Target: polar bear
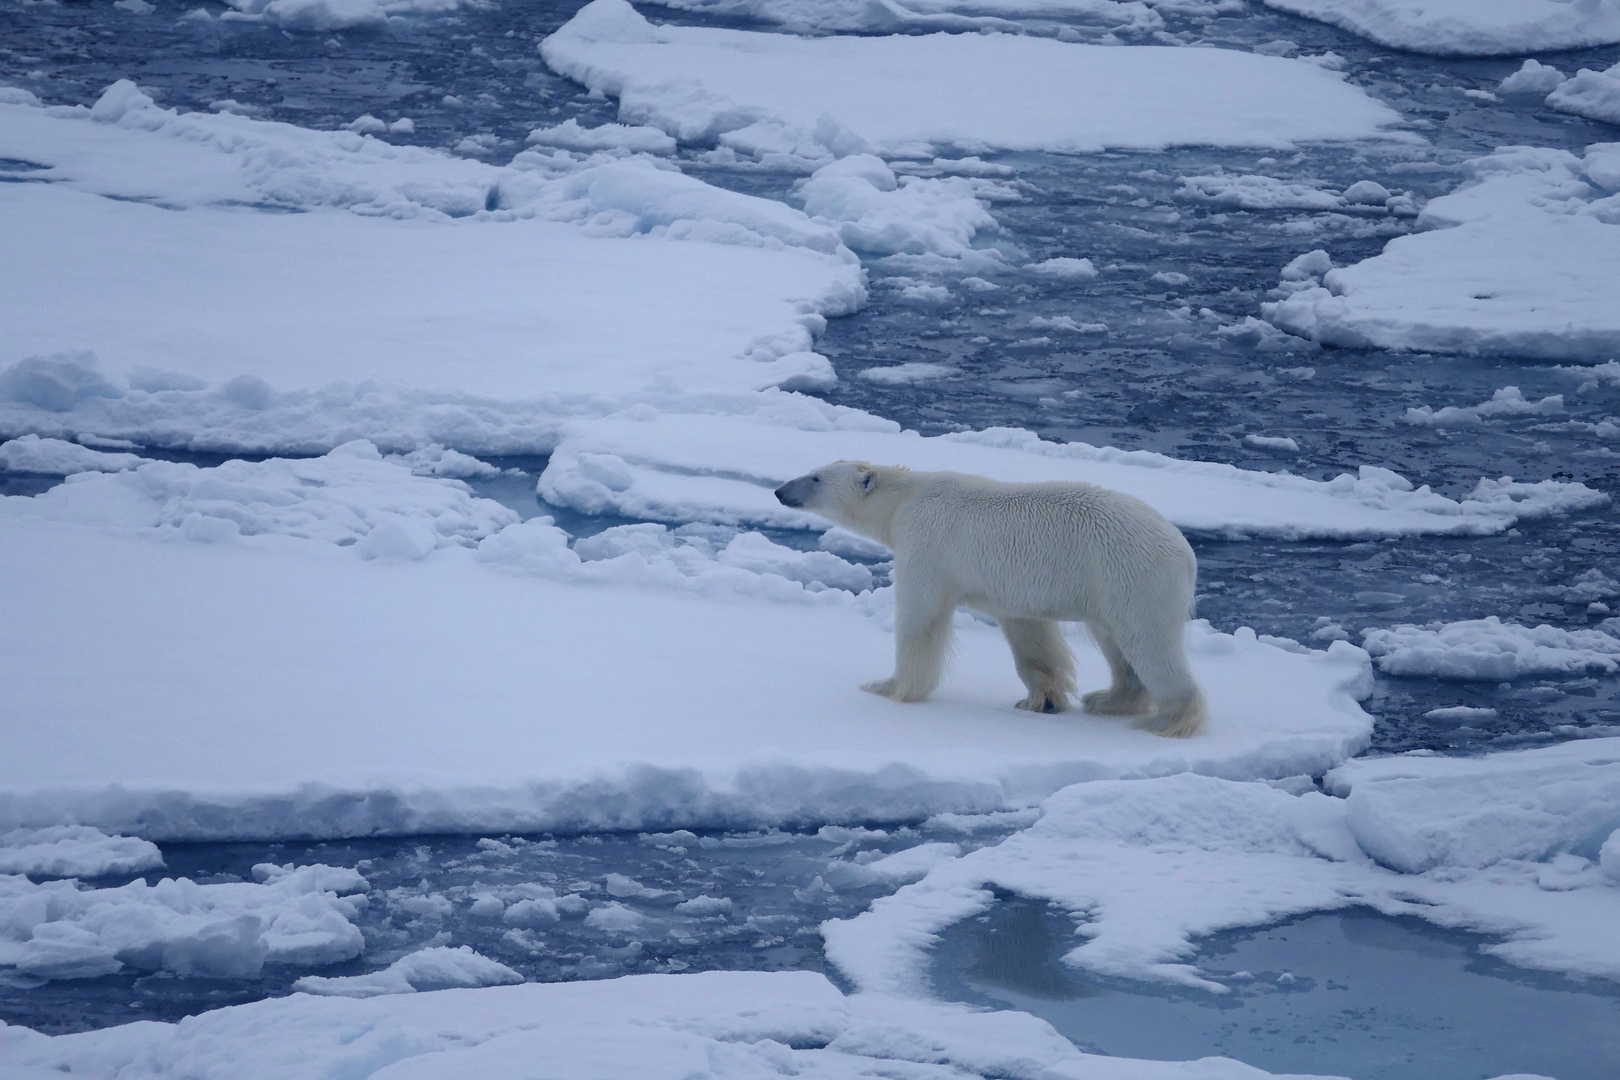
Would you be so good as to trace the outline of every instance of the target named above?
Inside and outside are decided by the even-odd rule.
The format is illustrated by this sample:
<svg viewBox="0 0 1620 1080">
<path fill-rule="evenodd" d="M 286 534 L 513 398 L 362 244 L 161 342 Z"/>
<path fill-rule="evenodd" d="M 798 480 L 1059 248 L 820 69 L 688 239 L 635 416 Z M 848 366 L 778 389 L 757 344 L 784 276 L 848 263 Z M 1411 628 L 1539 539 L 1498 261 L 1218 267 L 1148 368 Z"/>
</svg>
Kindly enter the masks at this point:
<svg viewBox="0 0 1620 1080">
<path fill-rule="evenodd" d="M 784 506 L 809 510 L 895 551 L 896 667 L 892 677 L 866 684 L 862 689 L 908 703 L 926 698 L 941 678 L 956 608 L 967 607 L 999 621 L 1029 695 L 1016 706 L 1036 712 L 1065 710 L 1075 689 L 1074 660 L 1057 624 L 1061 620 L 1086 622 L 1109 664 L 1113 685 L 1082 697 L 1084 710 L 1097 714 L 1140 716 L 1134 726 L 1173 738 L 1198 734 L 1206 719 L 1206 702 L 1188 667 L 1182 629 L 1192 610 L 1197 559 L 1183 535 L 1158 512 L 1130 495 L 1081 482 L 1009 483 L 952 472 L 920 472 L 841 460 L 787 482 L 774 492 Z"/>
</svg>

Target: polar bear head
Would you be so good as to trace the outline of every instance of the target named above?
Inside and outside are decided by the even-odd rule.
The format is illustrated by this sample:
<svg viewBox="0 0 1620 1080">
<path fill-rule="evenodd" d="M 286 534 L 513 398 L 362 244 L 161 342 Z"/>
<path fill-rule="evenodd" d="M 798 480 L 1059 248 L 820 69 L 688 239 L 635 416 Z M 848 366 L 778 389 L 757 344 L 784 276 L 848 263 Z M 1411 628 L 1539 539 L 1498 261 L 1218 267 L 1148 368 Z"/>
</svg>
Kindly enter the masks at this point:
<svg viewBox="0 0 1620 1080">
<path fill-rule="evenodd" d="M 885 544 L 889 542 L 889 525 L 893 521 L 897 494 L 895 481 L 907 473 L 901 466 L 868 465 L 865 461 L 835 461 L 776 488 L 777 501 L 796 510 L 808 510 L 844 527 Z"/>
</svg>

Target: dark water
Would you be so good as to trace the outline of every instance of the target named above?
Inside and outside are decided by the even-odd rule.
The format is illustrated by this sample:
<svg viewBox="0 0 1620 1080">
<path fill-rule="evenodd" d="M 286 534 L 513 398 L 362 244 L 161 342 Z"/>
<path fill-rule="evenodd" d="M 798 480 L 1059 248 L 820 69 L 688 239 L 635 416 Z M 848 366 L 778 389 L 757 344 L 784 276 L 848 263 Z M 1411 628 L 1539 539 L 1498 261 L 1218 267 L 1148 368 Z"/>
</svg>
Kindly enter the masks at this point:
<svg viewBox="0 0 1620 1080">
<path fill-rule="evenodd" d="M 1511 967 L 1478 951 L 1487 939 L 1361 908 L 1316 915 L 1259 930 L 1218 934 L 1201 942 L 1195 962 L 1206 978 L 1231 988 L 1224 994 L 1095 977 L 1062 963 L 1060 955 L 1075 945 L 1074 920 L 1034 902 L 1012 899 L 947 931 L 935 955 L 935 990 L 946 998 L 1030 1012 L 1047 1020 L 1084 1050 L 1118 1056 L 1170 1060 L 1226 1055 L 1270 1071 L 1343 1075 L 1359 1080 L 1478 1080 L 1513 1073 L 1531 1073 L 1566 1080 L 1610 1080 L 1620 1059 L 1620 991 L 1611 984 L 1586 984 Z"/>
<path fill-rule="evenodd" d="M 814 833 L 608 834 L 567 837 L 503 837 L 498 844 L 460 836 L 388 838 L 334 842 L 164 844 L 164 870 L 83 882 L 97 888 L 116 887 L 136 878 L 187 877 L 198 882 L 253 881 L 252 866 L 261 863 L 355 867 L 371 886 L 357 920 L 367 943 L 360 958 L 319 969 L 268 964 L 256 979 L 217 979 L 130 970 L 99 978 L 46 982 L 0 968 L 0 1019 L 50 1033 L 93 1029 L 136 1019 L 175 1020 L 201 1011 L 290 993 L 293 982 L 304 975 L 349 976 L 379 970 L 406 954 L 432 945 L 468 946 L 536 981 L 599 979 L 639 973 L 715 970 L 824 970 L 819 926 L 824 920 L 851 917 L 896 886 L 864 879 L 853 861 L 931 841 L 950 841 L 968 849 L 998 840 L 1011 829 L 993 826 L 970 835 L 927 827 L 826 828 Z M 598 904 L 616 900 L 644 918 L 640 928 L 615 932 L 588 926 L 582 910 L 566 911 L 558 921 L 535 919 L 512 923 L 470 911 L 475 899 L 490 893 L 512 904 L 523 886 L 538 886 Z M 730 901 L 730 910 L 693 916 L 674 911 L 675 903 L 702 895 Z M 619 874 L 649 891 L 639 896 L 607 879 Z"/>
</svg>

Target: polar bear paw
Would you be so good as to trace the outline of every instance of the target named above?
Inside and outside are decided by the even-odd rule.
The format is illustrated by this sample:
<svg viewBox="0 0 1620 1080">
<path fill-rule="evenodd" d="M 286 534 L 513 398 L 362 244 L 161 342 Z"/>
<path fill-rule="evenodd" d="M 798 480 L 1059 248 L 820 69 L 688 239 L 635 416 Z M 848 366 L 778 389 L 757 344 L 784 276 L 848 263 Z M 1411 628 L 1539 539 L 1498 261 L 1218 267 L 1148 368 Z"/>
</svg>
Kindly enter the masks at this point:
<svg viewBox="0 0 1620 1080">
<path fill-rule="evenodd" d="M 928 697 L 928 691 L 905 686 L 897 679 L 892 677 L 887 679 L 871 681 L 861 685 L 861 690 L 901 702 L 916 702 Z"/>
<path fill-rule="evenodd" d="M 1085 711 L 1094 715 L 1115 716 L 1136 716 L 1149 712 L 1152 704 L 1146 695 L 1121 693 L 1111 689 L 1086 693 L 1082 698 L 1082 706 Z"/>
<path fill-rule="evenodd" d="M 1067 697 L 1056 690 L 1041 690 L 1033 693 L 1015 704 L 1015 708 L 1038 713 L 1056 713 L 1066 711 L 1068 707 Z"/>
</svg>

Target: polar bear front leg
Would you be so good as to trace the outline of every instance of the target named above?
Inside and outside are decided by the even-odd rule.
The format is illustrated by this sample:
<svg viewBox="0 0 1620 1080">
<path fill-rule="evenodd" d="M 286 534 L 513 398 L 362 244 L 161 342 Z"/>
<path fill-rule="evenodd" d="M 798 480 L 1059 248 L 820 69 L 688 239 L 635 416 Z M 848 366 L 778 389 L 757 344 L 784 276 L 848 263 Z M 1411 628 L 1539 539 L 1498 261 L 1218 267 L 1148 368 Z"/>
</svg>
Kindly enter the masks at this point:
<svg viewBox="0 0 1620 1080">
<path fill-rule="evenodd" d="M 1111 685 L 1107 690 L 1095 691 L 1082 695 L 1082 708 L 1093 715 L 1134 716 L 1150 712 L 1152 708 L 1149 692 L 1108 629 L 1100 624 L 1090 623 L 1088 627 L 1108 663 L 1111 674 Z"/>
<path fill-rule="evenodd" d="M 952 636 L 952 623 L 956 605 L 952 599 L 929 590 L 909 588 L 901 582 L 896 583 L 896 662 L 894 675 L 887 679 L 864 683 L 860 689 L 903 702 L 915 702 L 925 699 L 939 684 Z"/>
<path fill-rule="evenodd" d="M 1035 712 L 1052 713 L 1066 710 L 1075 688 L 1075 673 L 1073 656 L 1056 621 L 1022 618 L 1000 618 L 999 623 L 1013 653 L 1016 670 L 1029 692 L 1028 696 L 1015 704 L 1017 708 Z"/>
</svg>

